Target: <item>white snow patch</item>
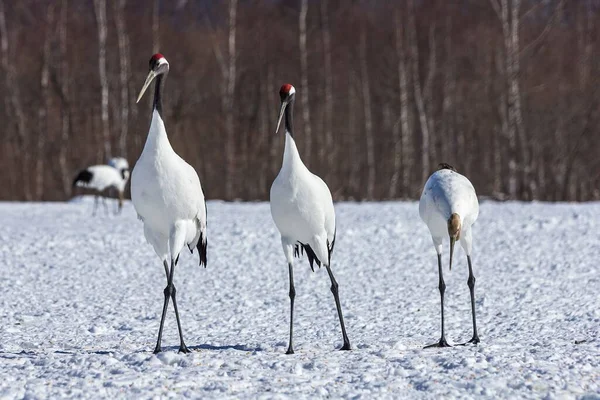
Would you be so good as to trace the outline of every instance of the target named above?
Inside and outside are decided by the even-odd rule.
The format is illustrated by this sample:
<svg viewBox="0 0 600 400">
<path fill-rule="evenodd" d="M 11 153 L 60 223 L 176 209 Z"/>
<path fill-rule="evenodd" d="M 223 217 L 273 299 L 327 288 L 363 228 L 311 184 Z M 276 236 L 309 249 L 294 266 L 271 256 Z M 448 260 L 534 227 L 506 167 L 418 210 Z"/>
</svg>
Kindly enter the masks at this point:
<svg viewBox="0 0 600 400">
<path fill-rule="evenodd" d="M 600 398 L 600 275 L 599 204 L 482 203 L 480 216 L 474 228 L 474 261 L 480 346 L 422 350 L 422 346 L 439 339 L 439 301 L 436 257 L 427 229 L 418 216 L 417 202 L 336 203 L 338 231 L 332 264 L 337 280 L 353 352 L 339 352 L 341 335 L 325 269 L 310 271 L 306 258 L 296 263 L 295 356 L 286 356 L 289 310 L 287 267 L 267 204 L 208 202 L 209 245 L 208 268 L 198 268 L 197 254 L 184 253 L 174 275 L 186 344 L 194 351 L 188 355 L 177 354 L 178 338 L 172 307 L 168 313 L 163 340 L 164 353 L 153 355 L 166 281 L 162 266 L 143 236 L 142 226 L 129 202 L 120 216 L 90 216 L 94 201 L 88 198 L 72 202 L 38 204 L 0 203 L 0 259 L 4 274 L 0 284 L 0 398 L 157 398 L 161 397 L 222 398 L 316 398 L 320 397 L 369 398 Z M 458 344 L 472 336 L 466 261 L 463 252 L 457 249 L 455 269 L 446 272 L 447 339 Z"/>
</svg>

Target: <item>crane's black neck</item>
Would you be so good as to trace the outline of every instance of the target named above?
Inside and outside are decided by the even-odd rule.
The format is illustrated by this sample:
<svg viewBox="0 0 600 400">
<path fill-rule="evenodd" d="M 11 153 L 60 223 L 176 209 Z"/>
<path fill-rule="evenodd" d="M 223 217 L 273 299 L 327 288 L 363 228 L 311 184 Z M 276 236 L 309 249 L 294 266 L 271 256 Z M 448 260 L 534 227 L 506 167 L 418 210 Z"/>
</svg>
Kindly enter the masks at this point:
<svg viewBox="0 0 600 400">
<path fill-rule="evenodd" d="M 155 90 L 153 104 L 153 109 L 157 110 L 162 119 L 162 99 L 161 95 L 163 78 L 164 74 L 160 74 L 156 76 L 155 83 Z"/>
<path fill-rule="evenodd" d="M 285 126 L 286 132 L 289 132 L 290 136 L 294 137 L 293 136 L 293 111 L 294 99 L 292 98 L 285 109 Z"/>
</svg>

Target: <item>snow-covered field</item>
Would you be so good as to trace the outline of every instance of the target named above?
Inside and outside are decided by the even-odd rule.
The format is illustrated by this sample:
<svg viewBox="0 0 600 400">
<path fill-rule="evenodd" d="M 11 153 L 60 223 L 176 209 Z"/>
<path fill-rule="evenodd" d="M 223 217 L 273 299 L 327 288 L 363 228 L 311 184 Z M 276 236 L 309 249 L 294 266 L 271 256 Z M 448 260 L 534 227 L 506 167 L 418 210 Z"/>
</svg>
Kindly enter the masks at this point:
<svg viewBox="0 0 600 400">
<path fill-rule="evenodd" d="M 131 203 L 126 204 L 123 215 L 90 217 L 92 203 L 89 198 L 71 203 L 37 204 L 0 203 L 0 263 L 3 269 L 0 284 L 0 398 L 147 398 L 151 397 L 252 398 L 575 398 L 600 399 L 600 204 L 536 204 L 484 202 L 474 232 L 474 261 L 479 334 L 483 342 L 478 346 L 426 349 L 421 347 L 439 339 L 439 294 L 435 251 L 415 203 L 337 203 L 338 233 L 332 265 L 340 286 L 340 295 L 353 352 L 340 352 L 341 334 L 325 268 L 312 273 L 305 258 L 296 263 L 295 355 L 287 356 L 289 303 L 287 270 L 268 204 L 208 202 L 208 269 L 198 267 L 197 254 L 183 253 L 175 278 L 186 344 L 195 351 L 190 355 L 177 355 L 178 341 L 174 313 L 170 307 L 163 337 L 164 353 L 153 355 L 166 283 L 162 266 L 145 240 Z M 466 259 L 459 248 L 452 272 L 445 268 L 448 340 L 457 343 L 472 337 Z"/>
</svg>

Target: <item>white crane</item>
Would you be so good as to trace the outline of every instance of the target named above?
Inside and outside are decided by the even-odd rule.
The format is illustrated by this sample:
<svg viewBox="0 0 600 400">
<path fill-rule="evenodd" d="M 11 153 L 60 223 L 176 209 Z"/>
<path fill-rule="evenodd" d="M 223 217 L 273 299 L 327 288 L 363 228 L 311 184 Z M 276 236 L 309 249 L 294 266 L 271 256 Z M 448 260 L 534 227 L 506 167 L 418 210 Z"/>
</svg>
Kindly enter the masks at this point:
<svg viewBox="0 0 600 400">
<path fill-rule="evenodd" d="M 114 188 L 118 194 L 118 208 L 117 212 L 121 211 L 123 204 L 124 194 L 124 190 L 130 175 L 129 170 L 129 165 L 126 159 L 119 157 L 110 159 L 108 165 L 96 165 L 85 168 L 79 172 L 73 181 L 73 187 L 81 187 L 93 190 L 95 193 L 95 201 L 93 215 L 95 215 L 98 204 L 99 197 L 102 196 L 103 203 L 107 212 L 104 194 L 108 190 Z"/>
<path fill-rule="evenodd" d="M 270 204 L 272 217 L 281 235 L 281 240 L 289 271 L 289 295 L 291 303 L 290 322 L 290 336 L 287 354 L 293 354 L 293 319 L 295 292 L 293 276 L 293 257 L 299 255 L 299 250 L 306 251 L 311 268 L 314 272 L 313 263 L 325 265 L 331 281 L 331 290 L 334 296 L 343 336 L 343 345 L 340 350 L 350 350 L 351 346 L 345 328 L 338 292 L 338 284 L 335 279 L 330 266 L 331 254 L 334 247 L 336 232 L 335 215 L 331 193 L 323 180 L 310 172 L 301 160 L 293 135 L 292 119 L 295 96 L 295 88 L 289 84 L 285 84 L 280 88 L 281 107 L 276 130 L 277 134 L 282 119 L 285 113 L 285 146 L 282 167 L 271 188 L 270 195 Z"/>
<path fill-rule="evenodd" d="M 446 286 L 443 277 L 441 256 L 442 252 L 442 240 L 448 235 L 450 242 L 449 270 L 451 270 L 453 253 L 455 243 L 458 239 L 467 256 L 469 275 L 467 283 L 470 290 L 471 303 L 472 309 L 473 337 L 468 343 L 476 344 L 480 342 L 477 332 L 476 324 L 474 291 L 475 283 L 471 261 L 472 239 L 471 227 L 475 222 L 479 213 L 479 206 L 477 196 L 474 187 L 466 177 L 460 174 L 450 165 L 443 163 L 438 166 L 438 170 L 430 176 L 425 185 L 419 204 L 419 215 L 429 228 L 438 257 L 439 287 L 441 299 L 441 337 L 439 342 L 425 347 L 450 347 L 445 338 L 444 321 L 444 295 Z"/>
<path fill-rule="evenodd" d="M 144 148 L 133 170 L 131 187 L 132 201 L 139 218 L 143 221 L 145 237 L 163 263 L 167 279 L 167 285 L 164 291 L 164 302 L 157 342 L 154 353 L 160 352 L 163 327 L 169 300 L 172 299 L 176 317 L 180 341 L 179 352 L 190 353 L 184 342 L 176 300 L 176 290 L 173 282 L 174 270 L 182 250 L 186 244 L 191 252 L 197 247 L 200 258 L 200 265 L 206 266 L 207 234 L 207 216 L 205 199 L 199 178 L 194 168 L 177 155 L 170 144 L 162 117 L 161 85 L 169 70 L 169 64 L 162 54 L 154 54 L 150 60 L 149 65 L 150 71 L 137 99 L 138 103 L 151 82 L 156 78 L 151 125 Z"/>
</svg>

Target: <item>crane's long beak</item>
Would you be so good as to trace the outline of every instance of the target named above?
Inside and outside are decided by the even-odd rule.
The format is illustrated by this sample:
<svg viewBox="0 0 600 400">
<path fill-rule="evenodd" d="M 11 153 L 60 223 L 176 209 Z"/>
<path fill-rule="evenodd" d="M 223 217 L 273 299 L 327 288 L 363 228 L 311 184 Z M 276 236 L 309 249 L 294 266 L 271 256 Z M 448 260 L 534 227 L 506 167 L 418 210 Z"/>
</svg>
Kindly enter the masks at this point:
<svg viewBox="0 0 600 400">
<path fill-rule="evenodd" d="M 137 104 L 141 99 L 146 90 L 155 77 L 156 75 L 156 73 L 152 70 L 150 70 L 148 75 L 142 88 L 136 101 Z"/>
<path fill-rule="evenodd" d="M 277 124 L 276 132 L 275 133 L 277 134 L 279 130 L 280 124 L 282 120 L 285 110 L 286 106 L 287 108 L 288 103 L 287 101 L 283 101 L 281 105 L 279 116 Z"/>
<path fill-rule="evenodd" d="M 449 270 L 451 270 L 452 264 L 453 253 L 456 239 L 454 236 L 450 236 L 450 251 L 449 266 Z"/>
</svg>

